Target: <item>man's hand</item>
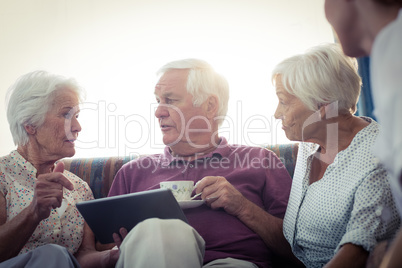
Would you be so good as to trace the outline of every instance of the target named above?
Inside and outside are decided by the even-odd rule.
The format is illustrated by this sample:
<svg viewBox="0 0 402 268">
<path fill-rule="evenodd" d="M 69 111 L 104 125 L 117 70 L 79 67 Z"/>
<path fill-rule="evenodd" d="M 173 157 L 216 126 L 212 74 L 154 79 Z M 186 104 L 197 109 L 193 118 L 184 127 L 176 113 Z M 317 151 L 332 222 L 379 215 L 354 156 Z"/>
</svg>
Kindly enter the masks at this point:
<svg viewBox="0 0 402 268">
<path fill-rule="evenodd" d="M 34 195 L 33 200 L 30 206 L 31 206 L 34 211 L 34 215 L 36 215 L 38 221 L 40 221 L 48 217 L 49 217 L 51 210 L 61 206 L 63 197 L 63 186 L 69 190 L 73 190 L 74 188 L 72 183 L 63 175 L 64 167 L 64 163 L 59 162 L 54 169 L 52 173 L 44 174 L 38 176 L 36 183 Z"/>
<path fill-rule="evenodd" d="M 196 194 L 202 192 L 201 198 L 207 202 L 205 203 L 213 209 L 223 208 L 227 213 L 237 217 L 239 217 L 249 202 L 238 190 L 223 177 L 215 176 L 207 176 L 197 183 Z"/>
</svg>

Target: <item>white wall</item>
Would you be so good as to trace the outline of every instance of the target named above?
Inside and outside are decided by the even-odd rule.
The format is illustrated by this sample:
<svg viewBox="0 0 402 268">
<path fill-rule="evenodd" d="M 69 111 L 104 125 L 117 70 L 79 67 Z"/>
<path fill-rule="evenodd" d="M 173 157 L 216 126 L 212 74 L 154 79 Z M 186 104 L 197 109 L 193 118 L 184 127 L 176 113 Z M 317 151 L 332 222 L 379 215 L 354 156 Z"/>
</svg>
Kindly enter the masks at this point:
<svg viewBox="0 0 402 268">
<path fill-rule="evenodd" d="M 76 156 L 101 156 L 159 152 L 162 148 L 160 132 L 153 118 L 155 71 L 168 61 L 191 57 L 206 59 L 228 78 L 231 88 L 229 119 L 222 130 L 222 135 L 226 136 L 230 142 L 252 145 L 287 141 L 273 115 L 277 102 L 270 80 L 270 73 L 275 64 L 284 58 L 303 51 L 310 46 L 333 41 L 332 31 L 324 16 L 323 0 L 155 0 L 0 0 L 0 97 L 2 105 L 8 87 L 21 75 L 32 70 L 43 69 L 75 78 L 87 91 L 87 98 L 80 115 L 82 130 Z M 14 148 L 6 119 L 4 105 L 0 108 L 0 155 L 4 155 Z"/>
</svg>

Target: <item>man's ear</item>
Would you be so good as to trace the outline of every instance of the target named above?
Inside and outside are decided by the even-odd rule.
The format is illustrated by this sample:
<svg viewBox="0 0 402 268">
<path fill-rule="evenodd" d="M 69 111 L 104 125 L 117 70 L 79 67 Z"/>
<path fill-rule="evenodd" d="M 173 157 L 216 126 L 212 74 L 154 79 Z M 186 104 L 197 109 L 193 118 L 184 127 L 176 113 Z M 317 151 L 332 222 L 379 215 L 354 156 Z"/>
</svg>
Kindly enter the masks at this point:
<svg viewBox="0 0 402 268">
<path fill-rule="evenodd" d="M 213 119 L 216 115 L 218 111 L 219 105 L 218 99 L 216 95 L 213 95 L 209 96 L 206 102 L 206 108 L 207 118 L 209 119 Z"/>
<path fill-rule="evenodd" d="M 36 128 L 34 126 L 30 125 L 25 125 L 24 127 L 26 131 L 29 135 L 33 135 L 36 134 Z"/>
</svg>

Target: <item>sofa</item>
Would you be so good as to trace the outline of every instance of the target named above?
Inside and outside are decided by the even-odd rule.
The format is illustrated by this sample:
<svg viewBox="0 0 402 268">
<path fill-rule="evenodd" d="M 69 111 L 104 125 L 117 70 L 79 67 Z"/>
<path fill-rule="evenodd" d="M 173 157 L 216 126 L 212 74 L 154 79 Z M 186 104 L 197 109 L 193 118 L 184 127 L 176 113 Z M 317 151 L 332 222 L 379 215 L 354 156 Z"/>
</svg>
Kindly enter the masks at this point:
<svg viewBox="0 0 402 268">
<path fill-rule="evenodd" d="M 126 163 L 140 156 L 129 156 L 121 157 L 114 156 L 110 157 L 75 158 L 63 159 L 65 169 L 75 174 L 88 183 L 93 193 L 95 198 L 102 198 L 107 196 L 114 178 L 118 170 Z M 274 152 L 281 160 L 292 178 L 293 176 L 298 149 L 298 143 L 290 143 L 288 144 L 283 144 L 265 145 L 263 147 Z"/>
<path fill-rule="evenodd" d="M 88 183 L 93 192 L 95 198 L 102 198 L 107 196 L 114 178 L 118 170 L 126 163 L 140 156 L 122 157 L 113 156 L 111 157 L 74 158 L 62 159 L 65 165 L 65 169 L 75 174 Z M 293 177 L 298 151 L 298 143 L 290 143 L 288 144 L 281 144 L 267 145 L 263 147 L 274 152 L 284 164 L 288 172 L 293 179 Z M 378 267 L 378 264 L 383 257 L 384 252 L 383 247 L 391 241 L 383 241 L 386 243 L 380 243 L 378 247 L 372 252 L 370 254 L 367 267 Z M 275 267 L 288 267 L 288 265 L 282 261 L 274 259 Z M 373 264 L 375 266 L 369 266 Z"/>
</svg>

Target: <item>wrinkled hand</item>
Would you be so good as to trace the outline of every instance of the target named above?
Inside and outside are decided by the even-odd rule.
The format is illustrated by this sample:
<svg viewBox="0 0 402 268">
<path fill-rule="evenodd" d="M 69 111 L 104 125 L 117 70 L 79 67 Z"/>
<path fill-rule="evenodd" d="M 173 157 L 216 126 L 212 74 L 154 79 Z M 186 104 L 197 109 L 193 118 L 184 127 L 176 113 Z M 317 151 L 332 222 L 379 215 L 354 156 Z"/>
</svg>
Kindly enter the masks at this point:
<svg viewBox="0 0 402 268">
<path fill-rule="evenodd" d="M 126 229 L 124 228 L 120 228 L 119 231 L 120 235 L 116 233 L 113 233 L 113 239 L 116 246 L 109 250 L 108 258 L 103 262 L 101 262 L 105 264 L 104 268 L 105 267 L 115 267 L 120 255 L 120 247 L 124 239 L 127 235 L 128 233 Z"/>
<path fill-rule="evenodd" d="M 128 233 L 127 229 L 126 229 L 122 227 L 122 228 L 119 229 L 119 231 L 120 235 L 116 233 L 113 233 L 113 238 L 114 242 L 119 249 L 123 241 L 127 235 Z"/>
<path fill-rule="evenodd" d="M 115 267 L 116 264 L 119 258 L 120 252 L 121 251 L 117 248 L 115 247 L 109 250 L 109 252 L 108 260 L 104 261 L 106 262 L 102 262 L 102 264 L 105 263 L 106 264 L 105 267 Z"/>
<path fill-rule="evenodd" d="M 38 221 L 42 220 L 49 217 L 51 210 L 60 207 L 62 203 L 63 195 L 63 186 L 69 190 L 74 190 L 73 184 L 61 173 L 64 171 L 64 163 L 59 162 L 54 169 L 52 173 L 44 174 L 38 176 L 36 183 L 34 195 L 33 200 L 31 204 Z"/>
<path fill-rule="evenodd" d="M 197 183 L 196 194 L 202 192 L 201 198 L 206 201 L 204 202 L 213 209 L 223 208 L 227 213 L 237 217 L 239 217 L 247 205 L 248 201 L 238 190 L 223 177 L 215 176 L 207 176 Z"/>
</svg>

